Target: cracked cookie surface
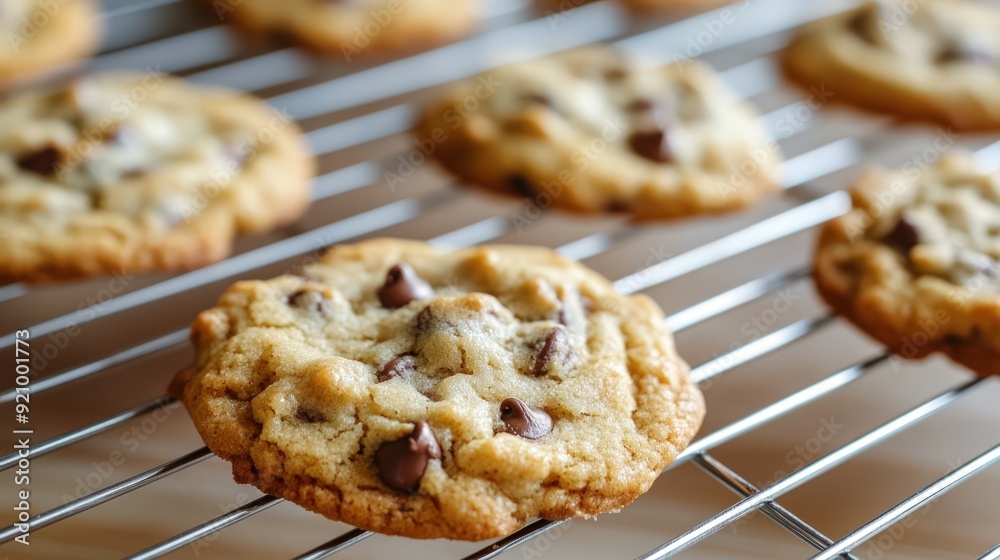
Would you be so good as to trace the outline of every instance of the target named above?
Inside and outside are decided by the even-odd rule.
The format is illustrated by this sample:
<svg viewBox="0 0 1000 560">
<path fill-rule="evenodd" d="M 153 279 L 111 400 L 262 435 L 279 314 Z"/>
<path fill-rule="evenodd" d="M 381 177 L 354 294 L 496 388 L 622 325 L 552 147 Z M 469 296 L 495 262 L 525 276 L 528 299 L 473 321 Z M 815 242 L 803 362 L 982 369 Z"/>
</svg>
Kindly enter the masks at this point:
<svg viewBox="0 0 1000 560">
<path fill-rule="evenodd" d="M 481 0 L 243 0 L 237 4 L 216 9 L 223 21 L 232 20 L 249 29 L 257 32 L 286 35 L 312 49 L 329 54 L 340 54 L 348 63 L 360 58 L 413 51 L 448 42 L 464 36 L 474 29 L 484 8 Z"/>
<path fill-rule="evenodd" d="M 27 77 L 68 64 L 90 54 L 97 48 L 100 37 L 100 18 L 97 4 L 92 0 L 66 0 L 57 2 L 37 0 L 3 0 L 0 4 L 0 82 L 0 89 L 9 81 Z"/>
<path fill-rule="evenodd" d="M 853 190 L 854 208 L 850 213 L 827 224 L 822 230 L 816 254 L 814 276 L 819 291 L 834 308 L 903 358 L 921 358 L 938 351 L 983 375 L 1000 373 L 1000 197 L 1000 174 L 978 172 L 972 159 L 965 154 L 948 156 L 928 170 L 873 171 L 862 177 Z"/>
<path fill-rule="evenodd" d="M 647 68 L 610 47 L 593 46 L 501 68 L 458 85 L 425 110 L 417 131 L 420 141 L 434 143 L 434 156 L 460 178 L 494 191 L 521 197 L 543 209 L 551 206 L 587 212 L 624 212 L 638 218 L 666 218 L 734 210 L 751 204 L 778 188 L 777 173 L 781 157 L 777 144 L 766 136 L 751 105 L 736 99 L 710 69 L 692 60 L 669 66 Z"/>
<path fill-rule="evenodd" d="M 313 163 L 296 124 L 256 99 L 225 90 L 199 87 L 159 73 L 97 75 L 76 79 L 66 89 L 20 95 L 0 103 L 0 225 L 5 250 L 0 253 L 0 278 L 29 281 L 59 280 L 92 275 L 162 269 L 185 269 L 215 261 L 228 254 L 235 234 L 263 231 L 295 219 L 308 205 Z"/>
<path fill-rule="evenodd" d="M 213 308 L 201 314 L 191 328 L 197 363 L 178 375 L 169 391 L 184 401 L 200 434 L 215 453 L 233 463 L 234 478 L 334 519 L 378 532 L 421 538 L 483 539 L 508 534 L 533 516 L 560 519 L 616 511 L 647 490 L 659 474 L 692 439 L 704 415 L 703 400 L 676 351 L 659 308 L 645 296 L 619 296 L 605 278 L 546 249 L 515 246 L 485 246 L 446 252 L 415 241 L 378 240 L 335 247 L 302 275 L 235 283 Z"/>
<path fill-rule="evenodd" d="M 806 26 L 784 53 L 784 67 L 789 75 L 806 87 L 824 86 L 834 91 L 833 100 L 850 102 L 861 107 L 913 120 L 932 121 L 967 130 L 994 130 L 1000 127 L 1000 13 L 998 7 L 961 0 L 929 0 L 917 3 L 881 0 Z"/>
</svg>

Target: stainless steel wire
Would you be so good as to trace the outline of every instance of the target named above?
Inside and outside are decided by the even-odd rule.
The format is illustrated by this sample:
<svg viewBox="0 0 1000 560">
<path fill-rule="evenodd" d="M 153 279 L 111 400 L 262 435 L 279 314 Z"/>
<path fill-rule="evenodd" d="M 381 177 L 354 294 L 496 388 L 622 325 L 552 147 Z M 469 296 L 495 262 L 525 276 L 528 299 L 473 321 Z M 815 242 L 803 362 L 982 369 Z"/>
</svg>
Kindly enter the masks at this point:
<svg viewBox="0 0 1000 560">
<path fill-rule="evenodd" d="M 924 419 L 955 401 L 959 397 L 982 382 L 984 378 L 978 378 L 951 390 L 945 392 L 833 452 L 794 472 L 720 513 L 691 530 L 673 539 L 661 546 L 636 558 L 643 560 L 658 560 L 669 557 L 693 545 L 749 513 L 847 460 Z"/>
<path fill-rule="evenodd" d="M 918 508 L 953 488 L 962 481 L 1000 460 L 1000 444 L 955 470 L 848 535 L 819 554 L 815 555 L 812 560 L 828 560 L 835 557 L 840 553 L 851 550 L 913 512 Z"/>
<path fill-rule="evenodd" d="M 832 374 L 696 441 L 678 457 L 672 468 L 689 460 L 745 499 L 640 558 L 665 558 L 688 547 L 748 513 L 759 510 L 820 552 L 815 558 L 850 557 L 851 549 L 1000 458 L 1000 447 L 993 448 L 836 542 L 774 501 L 783 494 L 935 413 L 984 380 L 978 379 L 946 392 L 761 490 L 707 453 L 712 449 L 860 379 L 890 358 L 880 355 Z M 582 10 L 573 23 L 575 33 L 551 34 L 534 52 L 513 52 L 459 68 L 443 68 L 439 62 L 461 48 L 477 54 L 544 32 L 545 18 L 490 29 L 480 36 L 452 46 L 373 67 L 271 97 L 273 106 L 291 108 L 294 117 L 302 119 L 359 107 L 443 83 L 503 63 L 585 43 L 615 39 L 621 48 L 647 51 L 649 45 L 689 31 L 697 20 L 684 20 L 630 36 L 627 22 L 613 16 L 600 3 Z M 317 249 L 317 239 L 328 245 L 406 222 L 458 199 L 458 192 L 446 190 L 415 198 L 395 201 L 243 253 L 219 263 L 126 293 L 83 315 L 75 311 L 31 326 L 33 336 L 41 336 L 160 300 L 294 256 Z M 845 193 L 836 192 L 800 203 L 762 221 L 621 278 L 614 285 L 629 294 L 654 287 L 808 229 L 844 212 L 850 203 Z M 322 155 L 404 132 L 414 113 L 412 104 L 402 102 L 310 131 L 307 139 Z M 296 63 L 301 55 L 291 48 L 243 57 L 224 49 L 185 62 L 190 66 L 219 65 L 188 74 L 189 79 L 209 81 L 243 75 L 256 65 L 278 59 L 289 62 L 286 73 L 253 76 L 249 87 L 260 89 L 303 78 L 308 68 Z M 808 276 L 807 269 L 798 268 L 755 279 L 671 315 L 666 322 L 676 332 L 734 309 Z M 205 447 L 30 519 L 32 531 L 44 528 L 208 459 L 212 453 Z M 693 368 L 693 377 L 702 383 L 822 330 L 834 320 L 830 315 L 803 319 Z M 857 138 L 838 138 L 788 160 L 786 189 L 798 186 L 859 163 L 862 154 Z M 187 330 L 177 330 L 33 383 L 34 393 L 54 389 L 182 344 Z M 283 501 L 265 496 L 128 557 L 135 559 L 156 558 L 252 516 Z M 173 403 L 162 395 L 99 422 L 42 442 L 31 451 L 33 459 L 83 440 Z M 317 178 L 316 201 L 360 189 L 377 182 L 384 160 L 353 163 Z M 778 15 L 764 16 L 706 48 L 707 53 L 780 32 L 806 21 L 798 8 Z M 94 62 L 97 68 L 141 56 L 145 49 L 209 40 L 221 31 L 217 25 L 107 53 Z M 457 246 L 497 238 L 508 230 L 507 220 L 494 217 L 469 224 L 431 240 L 443 246 Z M 609 251 L 639 230 L 628 228 L 586 236 L 559 248 L 562 253 L 578 260 Z M 466 557 L 480 560 L 494 557 L 545 533 L 563 522 L 540 520 Z M 336 554 L 373 534 L 355 528 L 295 558 L 314 560 Z M 125 17 L 145 10 L 168 6 L 176 0 L 152 0 L 121 6 L 106 13 L 105 18 Z M 30 294 L 23 285 L 0 286 L 0 303 Z M 734 75 L 756 71 L 764 59 L 755 59 L 726 71 Z M 499 18 L 524 6 L 511 0 L 493 12 Z M 422 77 L 416 81 L 382 79 L 401 71 Z M 747 96 L 762 93 L 775 84 L 759 84 L 739 93 Z M 18 459 L 14 454 L 0 458 L 0 470 L 11 468 Z M 0 530 L 0 543 L 15 537 L 13 526 Z M 1000 545 L 979 558 L 1000 560 Z M 9 334 L 0 336 L 0 348 L 10 347 L 14 338 Z M 12 402 L 14 391 L 0 392 L 0 403 Z M 833 1 L 825 9 L 835 12 L 847 3 Z M 979 153 L 994 153 L 1000 146 L 998 142 Z"/>
</svg>

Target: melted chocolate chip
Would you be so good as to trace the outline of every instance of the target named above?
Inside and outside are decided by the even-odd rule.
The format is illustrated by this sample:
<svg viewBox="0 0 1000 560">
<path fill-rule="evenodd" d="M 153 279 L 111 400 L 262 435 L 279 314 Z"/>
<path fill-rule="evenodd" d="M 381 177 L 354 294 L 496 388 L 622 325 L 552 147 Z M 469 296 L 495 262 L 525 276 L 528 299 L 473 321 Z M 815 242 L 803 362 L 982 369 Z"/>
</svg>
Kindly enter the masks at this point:
<svg viewBox="0 0 1000 560">
<path fill-rule="evenodd" d="M 629 112 L 636 113 L 644 113 L 653 111 L 657 108 L 657 104 L 652 100 L 645 98 L 640 98 L 634 100 L 627 105 L 626 108 Z"/>
<path fill-rule="evenodd" d="M 520 195 L 529 198 L 534 198 L 537 193 L 530 180 L 519 174 L 511 174 L 506 179 L 506 183 L 510 188 L 511 190 Z"/>
<path fill-rule="evenodd" d="M 541 349 L 536 357 L 532 373 L 535 376 L 542 376 L 546 374 L 548 370 L 549 364 L 554 356 L 568 347 L 567 335 L 562 327 L 552 329 L 546 337 Z"/>
<path fill-rule="evenodd" d="M 649 160 L 661 163 L 670 162 L 673 158 L 673 152 L 669 140 L 669 136 L 663 128 L 657 130 L 645 132 L 642 131 L 633 133 L 629 139 L 629 145 L 635 153 Z"/>
<path fill-rule="evenodd" d="M 901 250 L 903 253 L 907 253 L 920 242 L 920 236 L 919 231 L 913 223 L 909 221 L 905 215 L 901 214 L 893 230 L 885 237 L 885 241 Z"/>
<path fill-rule="evenodd" d="M 44 176 L 50 176 L 55 175 L 59 165 L 61 157 L 61 152 L 53 146 L 48 146 L 37 151 L 20 156 L 17 160 L 17 165 L 24 170 Z"/>
<path fill-rule="evenodd" d="M 429 305 L 417 314 L 416 321 L 416 327 L 418 334 L 424 333 L 429 330 L 434 319 L 433 313 Z"/>
<path fill-rule="evenodd" d="M 322 314 L 326 312 L 328 308 L 327 300 L 320 291 L 316 290 L 307 289 L 296 291 L 288 297 L 288 301 L 289 305 L 302 309 L 315 311 Z"/>
<path fill-rule="evenodd" d="M 400 376 L 404 375 L 407 371 L 412 370 L 415 366 L 415 361 L 413 356 L 407 355 L 401 355 L 387 362 L 377 374 L 377 381 L 381 383 Z"/>
<path fill-rule="evenodd" d="M 409 435 L 395 441 L 384 443 L 375 454 L 375 461 L 381 478 L 389 487 L 403 492 L 414 493 L 419 489 L 420 482 L 430 459 L 440 459 L 442 455 L 440 447 L 428 425 L 424 422 L 416 422 L 414 429 Z"/>
<path fill-rule="evenodd" d="M 433 294 L 431 286 L 417 275 L 410 266 L 405 263 L 401 263 L 394 266 L 389 270 L 385 283 L 378 291 L 378 297 L 384 307 L 393 309 L 405 306 L 413 301 L 430 298 Z"/>
<path fill-rule="evenodd" d="M 531 440 L 537 439 L 546 435 L 551 431 L 553 423 L 551 417 L 542 409 L 530 406 L 516 398 L 511 397 L 504 400 L 500 405 L 500 419 L 504 425 L 504 431 Z"/>
</svg>

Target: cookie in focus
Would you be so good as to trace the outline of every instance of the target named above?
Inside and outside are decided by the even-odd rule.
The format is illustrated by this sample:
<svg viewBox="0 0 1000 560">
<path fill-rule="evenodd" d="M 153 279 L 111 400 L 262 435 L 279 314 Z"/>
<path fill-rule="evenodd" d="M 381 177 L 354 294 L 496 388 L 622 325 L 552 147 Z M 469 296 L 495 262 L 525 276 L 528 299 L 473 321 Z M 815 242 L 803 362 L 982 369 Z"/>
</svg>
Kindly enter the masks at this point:
<svg viewBox="0 0 1000 560">
<path fill-rule="evenodd" d="M 194 322 L 191 338 L 198 352 L 195 364 L 177 376 L 169 392 L 183 401 L 208 447 L 232 464 L 235 479 L 334 519 L 376 532 L 419 538 L 485 539 L 510 534 L 534 515 L 549 519 L 588 517 L 622 508 L 644 492 L 694 436 L 704 415 L 704 401 L 677 352 L 660 310 L 647 296 L 621 296 L 602 276 L 547 249 L 518 246 L 485 246 L 446 252 L 421 242 L 385 239 L 335 247 L 302 275 L 237 283 Z"/>
</svg>

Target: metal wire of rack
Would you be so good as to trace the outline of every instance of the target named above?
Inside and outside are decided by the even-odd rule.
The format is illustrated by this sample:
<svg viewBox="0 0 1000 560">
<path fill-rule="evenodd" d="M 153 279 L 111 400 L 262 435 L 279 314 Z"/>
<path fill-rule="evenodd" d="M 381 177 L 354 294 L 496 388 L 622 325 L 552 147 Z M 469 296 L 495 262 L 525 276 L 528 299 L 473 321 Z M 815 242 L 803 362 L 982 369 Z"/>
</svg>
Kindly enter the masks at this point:
<svg viewBox="0 0 1000 560">
<path fill-rule="evenodd" d="M 605 1 L 575 9 L 554 31 L 552 17 L 525 17 L 529 6 L 522 0 L 493 1 L 486 29 L 476 37 L 423 54 L 312 79 L 318 66 L 294 49 L 237 48 L 220 25 L 179 24 L 184 31 L 160 37 L 133 37 L 114 42 L 90 65 L 95 69 L 144 66 L 151 52 L 170 52 L 161 67 L 195 80 L 259 91 L 276 107 L 286 108 L 307 128 L 310 144 L 323 161 L 336 163 L 316 180 L 316 202 L 377 187 L 383 169 L 398 155 L 353 162 L 349 154 L 359 146 L 405 133 L 414 113 L 411 95 L 500 64 L 596 41 L 613 41 L 621 47 L 666 61 L 684 49 L 684 38 L 695 36 L 716 12 L 663 25 L 630 21 Z M 893 360 L 882 352 L 829 375 L 696 440 L 670 468 L 689 462 L 740 498 L 734 505 L 639 557 L 645 559 L 668 558 L 757 510 L 816 550 L 815 559 L 854 558 L 851 551 L 922 506 L 1000 460 L 1000 445 L 993 446 L 840 539 L 831 539 L 777 502 L 781 496 L 929 417 L 991 380 L 974 379 L 942 392 L 841 447 L 760 489 L 711 454 L 714 449 L 853 383 Z M 842 191 L 816 195 L 808 190 L 809 183 L 862 162 L 865 141 L 881 132 L 881 120 L 871 119 L 877 127 L 830 132 L 817 145 L 789 158 L 785 168 L 788 209 L 620 278 L 615 287 L 627 293 L 650 289 L 809 229 L 845 211 L 849 201 Z M 410 221 L 469 195 L 447 189 L 424 192 L 344 216 L 243 251 L 221 263 L 145 285 L 97 305 L 41 319 L 28 329 L 36 338 L 137 310 L 317 249 L 321 246 L 378 232 Z M 714 37 L 695 54 L 734 53 L 739 61 L 720 72 L 742 97 L 754 97 L 777 89 L 771 54 L 781 45 L 781 34 L 822 13 L 845 9 L 847 1 L 798 8 L 777 0 L 762 0 L 762 6 L 740 5 L 742 22 Z M 799 267 L 759 277 L 668 315 L 667 324 L 679 333 L 808 278 L 809 269 Z M 824 314 L 801 319 L 694 367 L 693 376 L 702 385 L 758 359 L 816 335 L 837 321 Z M 33 516 L 28 523 L 34 532 L 185 470 L 213 456 L 203 446 L 173 460 Z M 187 329 L 178 329 L 32 382 L 33 397 L 100 375 L 117 366 L 183 348 Z M 157 558 L 280 504 L 280 498 L 263 496 L 128 557 L 135 559 Z M 100 421 L 43 441 L 32 448 L 32 460 L 98 435 L 172 404 L 167 396 L 158 396 Z M 620 243 L 639 234 L 642 228 L 617 222 L 609 230 L 586 234 L 557 248 L 570 258 L 585 259 L 613 252 Z M 507 219 L 493 215 L 429 239 L 444 246 L 464 246 L 495 239 L 511 232 Z M 469 559 L 491 559 L 540 536 L 564 523 L 540 520 L 465 557 Z M 109 7 L 104 16 L 110 22 L 159 18 L 163 10 L 181 9 L 181 0 L 150 0 Z M 298 559 L 327 558 L 373 535 L 355 528 L 300 555 Z M 781 141 L 809 132 L 812 122 L 784 134 L 774 121 L 804 102 L 800 99 L 765 114 L 763 119 Z M 8 309 L 35 290 L 13 285 L 0 288 L 0 300 Z M 977 154 L 986 164 L 996 164 L 1000 143 L 980 143 Z M 11 541 L 19 532 L 14 525 L 0 530 L 0 543 Z M 0 458 L 0 471 L 17 466 L 17 453 Z M 14 332 L 0 336 L 0 349 L 11 350 Z M 12 403 L 15 391 L 0 391 L 0 403 Z M 978 558 L 1000 559 L 999 545 Z M 279 85 L 286 91 L 268 96 Z"/>
</svg>

